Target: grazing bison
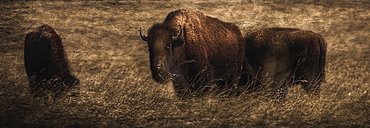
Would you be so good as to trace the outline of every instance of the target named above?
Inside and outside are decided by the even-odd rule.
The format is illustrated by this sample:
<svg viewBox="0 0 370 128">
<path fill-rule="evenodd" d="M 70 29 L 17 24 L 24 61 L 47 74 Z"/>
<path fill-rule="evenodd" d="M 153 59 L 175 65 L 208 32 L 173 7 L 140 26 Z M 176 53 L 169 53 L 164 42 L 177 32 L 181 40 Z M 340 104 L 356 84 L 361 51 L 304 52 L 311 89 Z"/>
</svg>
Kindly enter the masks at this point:
<svg viewBox="0 0 370 128">
<path fill-rule="evenodd" d="M 264 81 L 262 86 L 266 87 L 271 90 L 274 95 L 277 94 L 286 94 L 288 84 L 295 83 L 301 83 L 304 89 L 308 92 L 312 92 L 319 89 L 319 85 L 325 78 L 326 44 L 322 36 L 313 32 L 298 29 L 288 28 L 279 28 L 268 28 L 252 32 L 246 35 L 246 56 L 249 63 L 259 75 L 258 74 L 259 79 Z M 278 95 L 283 96 L 285 95 Z"/>
<path fill-rule="evenodd" d="M 218 19 L 203 15 L 202 13 L 192 10 L 187 10 L 183 9 L 169 13 L 163 23 L 154 24 L 148 31 L 148 36 L 144 36 L 140 29 L 140 35 L 142 39 L 148 43 L 150 58 L 150 68 L 152 72 L 152 76 L 154 80 L 160 83 L 164 83 L 169 81 L 173 82 L 175 90 L 178 94 L 185 96 L 188 94 L 196 94 L 192 92 L 201 92 L 214 90 L 221 91 L 229 90 L 237 84 L 240 74 L 241 76 L 242 65 L 245 59 L 244 51 L 245 49 L 245 41 L 239 29 L 236 25 L 222 21 Z"/>
<path fill-rule="evenodd" d="M 47 90 L 54 92 L 55 94 L 59 94 L 63 91 L 65 91 L 74 86 L 79 84 L 79 80 L 71 75 L 66 54 L 65 54 L 61 38 L 55 30 L 51 26 L 47 25 L 43 25 L 32 31 L 27 34 L 25 39 L 24 58 L 26 71 L 29 79 L 31 89 L 31 93 L 37 96 L 42 96 Z"/>
</svg>

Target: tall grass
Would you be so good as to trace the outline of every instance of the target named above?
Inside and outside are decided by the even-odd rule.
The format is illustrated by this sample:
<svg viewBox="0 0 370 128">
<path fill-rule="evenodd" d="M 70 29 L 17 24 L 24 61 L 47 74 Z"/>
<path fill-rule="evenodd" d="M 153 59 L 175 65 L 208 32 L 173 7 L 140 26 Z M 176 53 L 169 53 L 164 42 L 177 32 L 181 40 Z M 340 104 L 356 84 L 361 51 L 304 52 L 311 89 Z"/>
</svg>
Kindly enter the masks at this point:
<svg viewBox="0 0 370 128">
<path fill-rule="evenodd" d="M 370 7 L 367 1 L 360 1 L 349 2 L 344 0 L 339 2 L 321 1 L 316 2 L 284 1 L 279 2 L 263 1 L 232 1 L 228 2 L 220 1 L 185 1 L 181 2 L 171 1 L 59 1 L 2 2 L 0 6 L 1 13 L 0 28 L 0 52 L 1 56 L 0 77 L 0 126 L 11 127 L 40 127 L 44 126 L 61 127 L 161 127 L 200 127 L 204 126 L 213 127 L 240 127 L 244 126 L 263 127 L 369 127 L 370 107 L 368 93 L 370 89 L 369 83 L 370 69 L 369 26 L 370 16 L 368 12 Z M 310 96 L 298 86 L 290 87 L 285 101 L 276 102 L 257 92 L 236 97 L 227 97 L 210 95 L 200 98 L 195 98 L 185 101 L 176 98 L 171 84 L 159 85 L 152 80 L 149 68 L 149 57 L 146 43 L 140 40 L 139 33 L 139 27 L 147 28 L 157 22 L 162 22 L 168 13 L 181 8 L 188 8 L 197 10 L 207 15 L 237 24 L 243 33 L 260 28 L 277 26 L 282 27 L 294 27 L 313 31 L 322 34 L 328 43 L 327 65 L 326 69 L 327 73 L 326 83 L 321 86 L 321 94 L 315 98 Z M 35 99 L 31 97 L 23 60 L 23 44 L 25 33 L 43 24 L 48 24 L 54 27 L 62 37 L 73 74 L 82 81 L 79 88 L 73 91 L 79 94 L 75 96 L 68 95 L 55 100 Z"/>
</svg>

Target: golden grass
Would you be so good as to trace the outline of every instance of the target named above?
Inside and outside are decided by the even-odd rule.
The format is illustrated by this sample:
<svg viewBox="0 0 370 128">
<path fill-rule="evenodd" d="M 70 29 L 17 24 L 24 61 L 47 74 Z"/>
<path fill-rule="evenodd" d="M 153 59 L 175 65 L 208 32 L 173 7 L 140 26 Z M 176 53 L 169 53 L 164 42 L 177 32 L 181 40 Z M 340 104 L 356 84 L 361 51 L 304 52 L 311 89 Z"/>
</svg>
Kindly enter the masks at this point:
<svg viewBox="0 0 370 128">
<path fill-rule="evenodd" d="M 241 127 L 245 126 L 260 127 L 369 127 L 370 107 L 368 93 L 370 89 L 369 81 L 370 71 L 369 24 L 370 18 L 368 1 L 342 1 L 331 3 L 327 1 L 312 2 L 288 1 L 275 2 L 267 1 L 256 1 L 244 2 L 235 0 L 226 2 L 222 1 L 184 1 L 180 2 L 170 1 L 144 1 L 59 1 L 3 2 L 0 6 L 1 13 L 0 28 L 0 53 L 2 57 L 0 69 L 0 126 L 16 127 L 41 126 L 70 127 L 74 126 L 87 127 L 169 127 L 177 126 L 184 127 Z M 139 38 L 139 27 L 146 29 L 155 23 L 162 22 L 168 13 L 181 8 L 188 8 L 197 10 L 207 15 L 237 24 L 243 33 L 260 28 L 277 26 L 299 28 L 316 32 L 324 36 L 328 44 L 327 65 L 326 69 L 327 73 L 326 83 L 322 85 L 322 92 L 315 98 L 309 96 L 298 86 L 289 88 L 289 92 L 285 101 L 275 102 L 256 93 L 246 94 L 239 97 L 226 98 L 222 96 L 209 96 L 182 101 L 174 96 L 171 84 L 159 85 L 152 80 L 149 68 L 149 57 L 146 43 Z M 81 80 L 80 90 L 75 90 L 79 96 L 68 96 L 54 100 L 42 99 L 34 100 L 29 93 L 28 83 L 23 61 L 23 44 L 25 33 L 43 24 L 49 24 L 57 30 L 63 39 L 73 73 Z"/>
</svg>

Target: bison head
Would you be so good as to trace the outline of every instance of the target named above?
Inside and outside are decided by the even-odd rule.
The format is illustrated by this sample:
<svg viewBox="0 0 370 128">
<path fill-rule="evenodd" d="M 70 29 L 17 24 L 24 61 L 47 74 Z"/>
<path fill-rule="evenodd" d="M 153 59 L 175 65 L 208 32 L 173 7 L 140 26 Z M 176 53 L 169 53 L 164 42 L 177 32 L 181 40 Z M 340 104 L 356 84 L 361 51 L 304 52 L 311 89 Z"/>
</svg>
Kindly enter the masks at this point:
<svg viewBox="0 0 370 128">
<path fill-rule="evenodd" d="M 176 29 L 170 27 L 162 24 L 155 24 L 150 28 L 148 32 L 148 36 L 143 36 L 142 32 L 140 27 L 140 35 L 142 39 L 148 43 L 150 58 L 150 68 L 152 72 L 152 76 L 154 80 L 160 83 L 164 83 L 169 81 L 171 79 L 172 75 L 171 71 L 173 66 L 174 66 L 173 59 L 174 48 L 182 46 L 185 43 L 183 31 L 180 25 L 179 27 L 179 31 Z"/>
</svg>

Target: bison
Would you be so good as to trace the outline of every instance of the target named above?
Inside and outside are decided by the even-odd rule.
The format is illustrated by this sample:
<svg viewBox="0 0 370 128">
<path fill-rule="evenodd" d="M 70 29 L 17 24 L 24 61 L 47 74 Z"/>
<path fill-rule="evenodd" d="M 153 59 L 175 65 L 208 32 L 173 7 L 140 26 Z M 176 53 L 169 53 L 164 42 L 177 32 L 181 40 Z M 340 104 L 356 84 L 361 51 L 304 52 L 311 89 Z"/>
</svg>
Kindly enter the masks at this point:
<svg viewBox="0 0 370 128">
<path fill-rule="evenodd" d="M 272 92 L 273 96 L 280 96 L 284 97 L 287 91 L 288 84 L 300 83 L 307 92 L 318 92 L 320 84 L 325 80 L 325 72 L 326 50 L 327 48 L 326 43 L 322 36 L 311 31 L 303 30 L 292 28 L 283 28 L 275 27 L 273 28 L 268 28 L 259 30 L 246 34 L 246 57 L 249 63 L 258 74 L 258 78 L 263 81 L 264 85 L 262 85 Z"/>
<path fill-rule="evenodd" d="M 153 79 L 157 82 L 161 83 L 165 83 L 169 81 L 173 82 L 174 88 L 179 96 L 186 96 L 189 94 L 195 95 L 195 92 L 206 92 L 218 90 L 220 92 L 230 92 L 237 84 L 242 72 L 242 68 L 245 58 L 244 49 L 245 51 L 245 40 L 238 27 L 231 23 L 224 22 L 218 19 L 207 16 L 199 12 L 192 10 L 182 9 L 169 13 L 163 23 L 155 23 L 148 31 L 148 36 L 143 35 L 140 27 L 140 35 L 142 39 L 147 42 L 149 49 L 150 63 L 150 67 Z"/>
<path fill-rule="evenodd" d="M 72 75 L 69 68 L 68 61 L 66 54 L 63 47 L 62 40 L 58 33 L 49 25 L 42 25 L 36 29 L 31 31 L 27 34 L 25 38 L 24 57 L 26 72 L 29 79 L 31 89 L 31 93 L 35 96 L 41 96 L 46 93 L 44 92 L 51 91 L 56 94 L 60 94 L 60 92 L 66 91 L 72 87 L 79 84 L 79 80 Z"/>
</svg>

